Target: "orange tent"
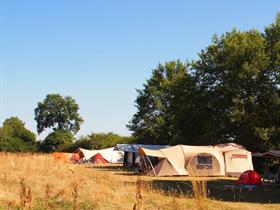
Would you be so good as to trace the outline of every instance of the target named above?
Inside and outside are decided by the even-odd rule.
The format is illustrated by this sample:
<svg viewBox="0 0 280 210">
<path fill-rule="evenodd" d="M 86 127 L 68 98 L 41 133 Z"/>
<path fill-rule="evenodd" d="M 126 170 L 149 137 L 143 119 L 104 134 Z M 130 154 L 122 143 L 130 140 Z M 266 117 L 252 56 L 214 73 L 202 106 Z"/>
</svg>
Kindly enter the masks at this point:
<svg viewBox="0 0 280 210">
<path fill-rule="evenodd" d="M 70 159 L 71 153 L 55 152 L 53 154 L 52 152 L 54 160 L 56 161 L 60 161 L 65 163 L 69 163 L 71 162 Z"/>
</svg>

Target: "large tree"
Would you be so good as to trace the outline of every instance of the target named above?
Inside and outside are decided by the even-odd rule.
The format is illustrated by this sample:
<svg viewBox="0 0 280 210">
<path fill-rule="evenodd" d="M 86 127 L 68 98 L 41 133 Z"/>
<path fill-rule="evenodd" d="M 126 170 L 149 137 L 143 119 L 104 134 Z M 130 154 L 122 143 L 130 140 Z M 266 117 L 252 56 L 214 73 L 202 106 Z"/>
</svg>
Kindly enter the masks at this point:
<svg viewBox="0 0 280 210">
<path fill-rule="evenodd" d="M 76 103 L 74 99 L 68 96 L 64 97 L 58 94 L 50 94 L 46 96 L 43 102 L 39 102 L 37 107 L 35 110 L 35 119 L 37 123 L 37 130 L 39 134 L 47 128 L 52 128 L 53 130 L 68 131 L 75 133 L 79 131 L 80 126 L 83 121 L 78 112 L 79 108 L 78 104 Z"/>
<path fill-rule="evenodd" d="M 65 151 L 69 149 L 67 148 L 70 148 L 73 142 L 73 134 L 69 131 L 55 130 L 55 131 L 49 134 L 41 144 L 39 149 L 42 151 L 46 152 L 61 151 Z"/>
<path fill-rule="evenodd" d="M 137 90 L 138 96 L 136 102 L 137 111 L 128 125 L 128 128 L 132 131 L 138 142 L 145 143 L 163 144 L 170 143 L 175 134 L 174 125 L 174 118 L 176 114 L 176 108 L 180 102 L 178 101 L 182 95 L 189 95 L 189 91 L 192 90 L 195 84 L 192 81 L 192 79 L 188 73 L 188 64 L 185 64 L 179 61 L 171 61 L 164 64 L 159 64 L 158 67 L 153 70 L 151 78 L 144 84 L 144 88 L 141 90 Z M 182 88 L 182 86 L 188 84 L 189 89 Z"/>
<path fill-rule="evenodd" d="M 280 26 L 280 14 L 278 14 L 275 22 L 267 27 L 264 33 L 254 30 L 242 32 L 235 29 L 220 36 L 215 35 L 211 44 L 199 53 L 199 58 L 190 65 L 190 69 L 179 61 L 166 63 L 165 65 L 160 65 L 154 70 L 150 79 L 144 84 L 144 88 L 138 91 L 136 102 L 137 111 L 128 126 L 139 141 L 144 143 L 191 144 L 211 144 L 227 142 L 234 142 L 242 144 L 252 150 L 263 150 L 280 147 Z"/>
<path fill-rule="evenodd" d="M 10 117 L 4 121 L 3 125 L 0 129 L 0 151 L 10 151 L 14 152 L 19 151 L 23 152 L 30 151 L 35 151 L 35 142 L 36 138 L 35 134 L 30 131 L 30 130 L 26 129 L 24 124 L 19 118 L 15 117 Z"/>
<path fill-rule="evenodd" d="M 244 32 L 234 30 L 225 34 L 220 37 L 214 36 L 213 43 L 199 54 L 199 59 L 192 64 L 192 69 L 195 73 L 197 84 L 205 96 L 203 102 L 200 106 L 208 110 L 209 123 L 204 124 L 208 127 L 202 134 L 210 140 L 208 141 L 225 142 L 233 141 L 244 145 L 253 150 L 267 149 L 275 147 L 279 147 L 280 109 L 279 75 L 280 75 L 279 65 L 280 55 L 280 15 L 278 15 L 275 23 L 266 28 L 265 33 L 261 33 L 255 30 Z"/>
</svg>

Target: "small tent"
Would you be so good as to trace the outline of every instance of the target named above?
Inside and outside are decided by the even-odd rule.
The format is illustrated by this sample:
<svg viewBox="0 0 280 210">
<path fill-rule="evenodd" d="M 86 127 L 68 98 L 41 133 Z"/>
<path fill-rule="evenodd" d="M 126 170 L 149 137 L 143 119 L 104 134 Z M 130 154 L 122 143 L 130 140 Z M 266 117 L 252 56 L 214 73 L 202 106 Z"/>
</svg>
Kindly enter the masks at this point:
<svg viewBox="0 0 280 210">
<path fill-rule="evenodd" d="M 236 182 L 237 185 L 260 185 L 261 183 L 261 176 L 255 171 L 252 170 L 248 170 L 246 171 L 241 174 L 239 178 Z"/>
<path fill-rule="evenodd" d="M 60 161 L 66 163 L 70 163 L 71 161 L 70 162 L 71 153 L 55 152 L 53 153 L 52 154 L 55 161 Z"/>
<path fill-rule="evenodd" d="M 95 155 L 91 157 L 91 163 L 96 164 L 107 164 L 110 162 L 104 158 L 100 153 L 98 153 L 96 154 Z"/>
</svg>

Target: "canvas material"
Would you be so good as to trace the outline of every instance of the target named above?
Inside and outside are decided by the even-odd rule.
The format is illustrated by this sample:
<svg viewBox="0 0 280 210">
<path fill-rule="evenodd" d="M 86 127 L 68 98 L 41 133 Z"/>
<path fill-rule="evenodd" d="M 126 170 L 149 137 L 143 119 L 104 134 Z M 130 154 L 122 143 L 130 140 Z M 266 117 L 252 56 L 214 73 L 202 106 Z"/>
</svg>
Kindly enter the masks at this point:
<svg viewBox="0 0 280 210">
<path fill-rule="evenodd" d="M 144 148 L 140 148 L 140 152 L 144 155 L 164 158 L 169 161 L 170 166 L 163 168 L 166 170 L 163 170 L 162 163 L 157 164 L 157 168 L 156 172 L 159 177 L 159 174 L 163 175 L 171 173 L 171 170 L 175 170 L 178 175 L 188 175 L 191 169 L 193 174 L 200 175 L 218 176 L 216 175 L 228 175 L 236 173 L 239 174 L 246 170 L 253 169 L 252 158 L 251 153 L 244 149 L 239 149 L 244 147 L 240 145 L 232 144 L 222 144 L 224 145 L 208 146 L 197 146 L 179 145 L 171 147 L 158 150 L 149 150 Z M 212 169 L 206 170 L 197 169 L 196 165 L 196 157 L 200 154 L 207 154 L 213 156 L 213 165 Z M 247 159 L 243 159 L 236 162 L 227 158 L 223 155 L 228 154 L 228 158 L 232 154 L 239 154 L 240 150 L 243 155 L 244 151 L 248 157 Z"/>
</svg>

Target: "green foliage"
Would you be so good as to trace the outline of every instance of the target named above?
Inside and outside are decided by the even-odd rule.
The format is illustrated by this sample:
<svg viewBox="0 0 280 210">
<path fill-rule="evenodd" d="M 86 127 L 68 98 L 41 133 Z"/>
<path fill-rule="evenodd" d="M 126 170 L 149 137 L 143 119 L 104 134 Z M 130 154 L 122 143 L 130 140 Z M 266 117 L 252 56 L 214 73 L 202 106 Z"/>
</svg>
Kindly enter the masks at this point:
<svg viewBox="0 0 280 210">
<path fill-rule="evenodd" d="M 185 64 L 179 61 L 172 61 L 164 64 L 165 65 L 159 64 L 157 68 L 153 70 L 151 77 L 144 86 L 143 90 L 137 90 L 138 94 L 136 101 L 137 113 L 135 114 L 127 127 L 134 132 L 134 136 L 136 136 L 138 142 L 147 143 L 159 143 L 164 144 L 170 142 L 172 138 L 174 129 L 173 129 L 175 113 L 175 104 L 177 101 L 177 97 L 179 97 L 183 94 L 188 94 L 190 90 L 183 89 L 181 84 L 188 84 L 192 90 L 194 84 L 191 78 L 187 73 L 188 68 L 188 64 Z"/>
<path fill-rule="evenodd" d="M 49 134 L 45 139 L 40 146 L 40 150 L 43 151 L 47 152 L 60 151 L 65 151 L 72 145 L 73 141 L 73 135 L 70 131 L 66 131 L 56 130 L 55 131 Z"/>
<path fill-rule="evenodd" d="M 78 112 L 79 108 L 78 104 L 76 104 L 75 100 L 68 96 L 67 97 L 63 97 L 58 94 L 50 94 L 46 96 L 43 102 L 39 102 L 37 107 L 35 110 L 35 119 L 37 123 L 37 130 L 39 134 L 47 128 L 53 128 L 53 130 L 70 131 L 74 133 L 78 132 L 80 130 L 80 126 L 83 121 L 83 119 L 79 116 Z"/>
<path fill-rule="evenodd" d="M 151 78 L 144 84 L 143 90 L 137 90 L 138 94 L 136 101 L 137 111 L 127 127 L 132 131 L 138 142 L 145 143 L 178 144 L 212 144 L 226 142 L 234 142 L 242 144 L 252 150 L 266 150 L 270 148 L 279 148 L 280 130 L 280 14 L 278 14 L 275 22 L 266 28 L 264 34 L 254 30 L 241 32 L 236 29 L 219 37 L 215 35 L 211 44 L 199 53 L 199 58 L 190 64 L 184 64 L 179 61 L 168 62 L 164 65 L 160 64 L 157 68 L 153 70 Z"/>
<path fill-rule="evenodd" d="M 36 136 L 30 131 L 24 127 L 24 123 L 18 118 L 16 117 L 12 117 L 5 120 L 2 127 L 0 129 L 0 151 L 6 151 L 15 152 L 19 151 L 20 152 L 35 151 L 35 144 Z"/>
<path fill-rule="evenodd" d="M 73 151 L 80 147 L 80 148 L 89 149 L 101 149 L 110 147 L 114 147 L 117 144 L 123 143 L 127 143 L 132 142 L 133 138 L 131 137 L 126 137 L 120 136 L 111 132 L 107 133 L 93 133 L 85 137 L 82 137 L 76 141 L 74 143 L 68 150 L 71 151 Z"/>
</svg>

